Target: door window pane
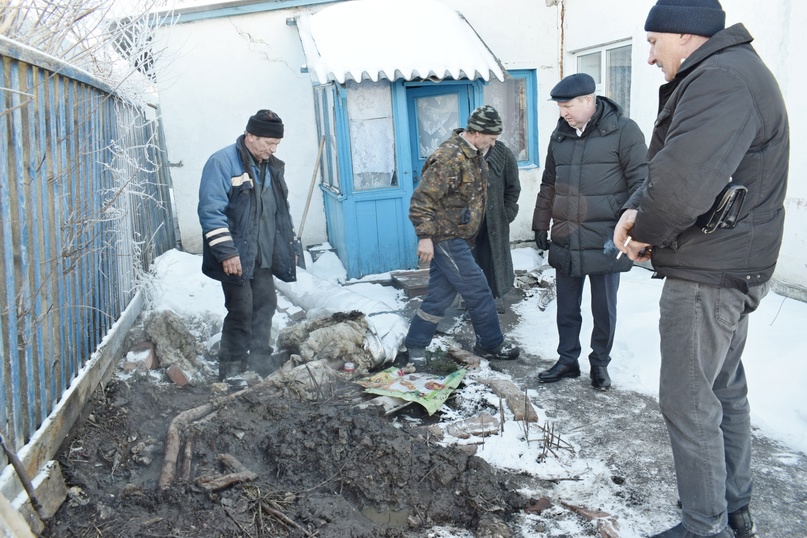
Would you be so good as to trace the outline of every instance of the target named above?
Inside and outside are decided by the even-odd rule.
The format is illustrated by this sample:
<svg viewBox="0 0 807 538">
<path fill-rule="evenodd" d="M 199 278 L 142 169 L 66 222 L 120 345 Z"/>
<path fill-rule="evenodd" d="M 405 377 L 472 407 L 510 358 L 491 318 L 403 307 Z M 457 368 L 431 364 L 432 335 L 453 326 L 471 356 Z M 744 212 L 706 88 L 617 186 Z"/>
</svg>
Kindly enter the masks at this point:
<svg viewBox="0 0 807 538">
<path fill-rule="evenodd" d="M 460 127 L 458 113 L 459 108 L 458 101 L 458 95 L 454 94 L 421 97 L 416 99 L 416 107 L 419 148 L 419 159 L 425 159 L 437 149 L 439 145 L 450 137 L 453 129 Z"/>
<path fill-rule="evenodd" d="M 315 87 L 315 99 L 318 130 L 320 137 L 325 137 L 325 142 L 321 159 L 320 166 L 322 177 L 322 183 L 336 192 L 340 192 L 340 184 L 338 171 L 336 127 L 334 100 L 335 87 L 331 84 Z"/>
</svg>

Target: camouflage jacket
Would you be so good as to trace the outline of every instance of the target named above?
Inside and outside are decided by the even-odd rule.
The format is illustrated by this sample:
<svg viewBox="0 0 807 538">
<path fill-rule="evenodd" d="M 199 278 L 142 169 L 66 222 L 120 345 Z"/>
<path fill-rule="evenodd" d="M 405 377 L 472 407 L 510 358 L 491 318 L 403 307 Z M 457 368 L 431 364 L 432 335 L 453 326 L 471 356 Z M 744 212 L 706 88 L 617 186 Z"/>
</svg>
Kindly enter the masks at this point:
<svg viewBox="0 0 807 538">
<path fill-rule="evenodd" d="M 441 144 L 439 148 L 427 159 L 422 170 L 421 179 L 411 198 L 409 217 L 415 228 L 416 234 L 419 239 L 430 237 L 434 242 L 457 238 L 473 241 L 483 219 L 486 200 L 486 185 L 487 165 L 484 159 L 473 147 L 460 137 L 461 129 L 456 129 L 450 138 Z"/>
</svg>

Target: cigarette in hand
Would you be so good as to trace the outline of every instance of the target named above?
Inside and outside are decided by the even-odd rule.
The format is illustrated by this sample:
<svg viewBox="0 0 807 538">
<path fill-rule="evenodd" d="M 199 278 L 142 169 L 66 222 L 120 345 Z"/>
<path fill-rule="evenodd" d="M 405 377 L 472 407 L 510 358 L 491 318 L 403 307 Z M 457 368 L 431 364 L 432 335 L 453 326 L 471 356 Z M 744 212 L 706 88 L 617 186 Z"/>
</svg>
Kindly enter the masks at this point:
<svg viewBox="0 0 807 538">
<path fill-rule="evenodd" d="M 627 247 L 628 245 L 632 240 L 633 239 L 629 236 L 628 236 L 623 245 L 623 247 Z M 622 251 L 619 251 L 616 257 L 616 259 L 619 259 L 623 253 Z"/>
</svg>

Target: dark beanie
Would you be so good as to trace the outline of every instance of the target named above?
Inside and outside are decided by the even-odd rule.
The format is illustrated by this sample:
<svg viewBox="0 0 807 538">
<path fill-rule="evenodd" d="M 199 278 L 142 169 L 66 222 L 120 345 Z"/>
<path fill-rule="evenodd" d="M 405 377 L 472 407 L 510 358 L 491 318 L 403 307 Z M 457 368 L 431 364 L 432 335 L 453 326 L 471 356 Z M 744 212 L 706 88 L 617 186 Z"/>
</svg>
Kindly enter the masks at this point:
<svg viewBox="0 0 807 538">
<path fill-rule="evenodd" d="M 498 112 L 491 105 L 484 105 L 475 109 L 471 114 L 468 119 L 466 130 L 486 134 L 501 134 L 502 130 L 502 121 Z"/>
<path fill-rule="evenodd" d="M 266 109 L 262 109 L 249 118 L 246 128 L 247 132 L 256 136 L 271 138 L 283 138 L 284 132 L 284 126 L 280 117 L 273 111 Z"/>
<path fill-rule="evenodd" d="M 651 8 L 644 27 L 645 31 L 652 32 L 690 34 L 710 37 L 725 28 L 725 14 L 719 0 L 658 0 L 655 6 Z"/>
</svg>

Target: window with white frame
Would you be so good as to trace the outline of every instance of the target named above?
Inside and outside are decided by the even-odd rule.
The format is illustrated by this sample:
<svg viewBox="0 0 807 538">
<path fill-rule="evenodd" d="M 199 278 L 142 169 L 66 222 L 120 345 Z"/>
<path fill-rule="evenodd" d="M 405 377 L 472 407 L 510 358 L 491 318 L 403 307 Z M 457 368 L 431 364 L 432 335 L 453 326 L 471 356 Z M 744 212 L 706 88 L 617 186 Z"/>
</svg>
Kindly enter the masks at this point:
<svg viewBox="0 0 807 538">
<path fill-rule="evenodd" d="M 631 62 L 631 52 L 632 46 L 630 41 L 624 41 L 600 47 L 583 50 L 576 53 L 577 59 L 577 72 L 589 74 L 595 79 L 598 94 L 610 98 L 621 106 L 626 116 L 630 116 Z"/>
</svg>

